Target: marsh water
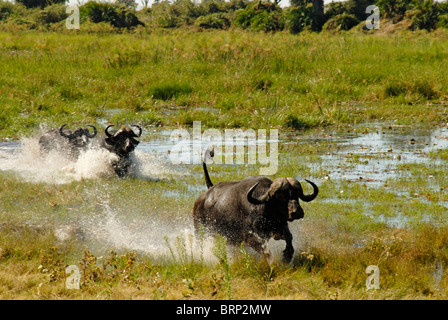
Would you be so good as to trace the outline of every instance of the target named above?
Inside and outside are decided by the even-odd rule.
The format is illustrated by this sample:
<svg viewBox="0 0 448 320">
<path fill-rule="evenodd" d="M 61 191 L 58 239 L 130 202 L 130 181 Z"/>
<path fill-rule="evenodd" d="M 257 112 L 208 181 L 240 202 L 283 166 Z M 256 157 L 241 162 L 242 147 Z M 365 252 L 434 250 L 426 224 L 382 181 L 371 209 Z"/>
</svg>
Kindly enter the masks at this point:
<svg viewBox="0 0 448 320">
<path fill-rule="evenodd" d="M 84 180 L 99 181 L 94 191 L 89 194 L 93 204 L 79 207 L 66 207 L 64 215 L 50 221 L 30 208 L 33 224 L 51 223 L 55 228 L 56 236 L 62 241 L 80 232 L 82 238 L 102 244 L 107 243 L 110 247 L 168 254 L 167 237 L 173 241 L 181 235 L 190 235 L 193 231 L 190 216 L 191 207 L 172 207 L 173 215 L 163 218 L 156 214 L 148 215 L 144 210 L 158 210 L 150 203 L 137 205 L 127 198 L 122 199 L 122 206 L 115 205 L 103 184 L 110 179 L 117 179 L 111 171 L 109 163 L 113 156 L 103 150 L 88 150 L 82 153 L 77 161 L 72 161 L 57 153 L 51 153 L 44 157 L 40 156 L 36 138 L 25 138 L 20 141 L 0 142 L 0 170 L 3 174 L 12 175 L 21 181 L 59 185 Z M 431 157 L 431 152 L 448 149 L 448 126 L 408 126 L 380 123 L 369 123 L 342 129 L 329 128 L 303 132 L 280 132 L 278 141 L 269 141 L 301 150 L 303 146 L 313 145 L 316 151 L 312 156 L 296 152 L 297 163 L 306 161 L 311 174 L 310 178 L 319 184 L 329 180 L 338 183 L 353 182 L 362 184 L 369 188 L 383 188 L 393 180 L 413 173 L 401 170 L 405 166 L 428 166 L 445 165 L 442 160 Z M 177 142 L 171 139 L 172 130 L 156 128 L 146 128 L 141 142 L 134 153 L 136 166 L 133 181 L 156 181 L 187 180 L 193 175 L 202 176 L 201 170 L 192 170 L 197 164 L 176 165 L 170 162 L 170 155 Z M 171 188 L 165 191 L 158 190 L 164 198 L 184 196 L 190 202 L 205 190 L 205 186 L 186 183 L 181 191 Z M 398 213 L 391 217 L 377 215 L 373 218 L 398 228 L 405 227 L 411 219 L 405 215 Z M 328 195 L 317 201 L 329 203 L 350 203 L 355 201 L 341 197 L 342 189 L 333 196 Z M 443 216 L 448 215 L 448 201 L 438 201 Z M 398 188 L 391 190 L 404 198 L 413 196 Z M 431 186 L 438 191 L 447 186 L 440 183 L 440 178 Z M 290 155 L 286 152 L 279 152 L 279 162 Z M 432 201 L 424 198 L 416 198 L 422 202 Z M 87 211 L 84 215 L 79 215 L 80 210 Z M 432 180 L 432 175 L 428 174 L 427 179 Z M 363 210 L 364 214 L 369 214 L 369 210 Z M 246 143 L 244 139 L 236 143 Z M 164 208 L 167 213 L 171 208 Z M 79 216 L 74 218 L 69 215 Z"/>
</svg>

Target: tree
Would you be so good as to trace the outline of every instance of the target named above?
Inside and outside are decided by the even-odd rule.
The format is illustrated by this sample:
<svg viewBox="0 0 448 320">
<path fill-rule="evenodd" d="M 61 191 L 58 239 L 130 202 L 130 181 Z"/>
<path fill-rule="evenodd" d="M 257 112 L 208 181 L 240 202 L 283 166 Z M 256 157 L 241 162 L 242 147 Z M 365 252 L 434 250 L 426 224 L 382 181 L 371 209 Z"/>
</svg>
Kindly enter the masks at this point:
<svg viewBox="0 0 448 320">
<path fill-rule="evenodd" d="M 135 10 L 137 7 L 138 6 L 135 0 L 118 0 L 114 3 L 118 5 L 123 5 L 129 8 L 130 9 Z"/>
<path fill-rule="evenodd" d="M 286 12 L 285 16 L 286 20 L 286 27 L 293 33 L 297 33 L 307 28 L 313 31 L 320 31 L 325 21 L 324 9 L 324 4 L 323 0 L 291 0 L 291 4 L 290 8 Z"/>
<path fill-rule="evenodd" d="M 401 21 L 404 17 L 405 13 L 410 7 L 411 0 L 377 0 L 375 4 L 379 7 L 382 16 L 392 19 L 396 22 Z"/>
<path fill-rule="evenodd" d="M 80 8 L 81 14 L 87 16 L 91 21 L 95 23 L 104 22 L 108 22 L 113 26 L 117 28 L 130 28 L 139 25 L 143 25 L 143 23 L 139 21 L 133 10 L 123 5 L 118 5 L 107 3 L 100 3 L 93 1 L 89 1 L 84 5 Z"/>
<path fill-rule="evenodd" d="M 235 25 L 236 25 L 245 29 L 249 28 L 256 31 L 262 31 L 266 32 L 282 30 L 283 29 L 282 12 L 281 8 L 279 7 L 277 3 L 266 2 L 259 0 L 250 5 L 244 9 L 240 9 L 236 11 Z"/>
<path fill-rule="evenodd" d="M 50 5 L 55 4 L 65 4 L 66 0 L 16 0 L 17 3 L 20 3 L 24 5 L 25 7 L 30 8 L 39 8 L 37 7 L 43 8 Z"/>
<path fill-rule="evenodd" d="M 412 22 L 411 29 L 425 29 L 429 31 L 435 29 L 438 22 L 439 12 L 436 5 L 433 0 L 414 0 L 413 5 L 413 10 L 407 11 L 406 15 L 410 17 Z"/>
</svg>

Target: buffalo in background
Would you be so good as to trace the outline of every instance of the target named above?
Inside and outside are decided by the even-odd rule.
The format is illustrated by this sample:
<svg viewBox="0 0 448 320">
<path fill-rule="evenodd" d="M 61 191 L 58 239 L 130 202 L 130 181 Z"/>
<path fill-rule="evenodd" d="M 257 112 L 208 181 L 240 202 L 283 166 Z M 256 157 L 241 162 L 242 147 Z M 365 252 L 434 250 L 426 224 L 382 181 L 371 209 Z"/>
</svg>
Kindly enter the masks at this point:
<svg viewBox="0 0 448 320">
<path fill-rule="evenodd" d="M 66 155 L 71 159 L 77 159 L 81 151 L 87 149 L 91 141 L 97 134 L 97 130 L 95 126 L 91 125 L 86 125 L 93 129 L 92 133 L 86 128 L 78 128 L 73 131 L 68 129 L 63 128 L 68 124 L 64 124 L 58 129 L 54 129 L 47 132 L 42 135 L 39 140 L 39 146 L 42 154 L 55 150 Z"/>
<path fill-rule="evenodd" d="M 283 253 L 284 262 L 290 262 L 293 256 L 294 250 L 292 243 L 293 237 L 289 229 L 288 222 L 303 218 L 305 214 L 299 203 L 299 199 L 308 203 L 317 197 L 319 189 L 313 182 L 306 180 L 313 188 L 313 193 L 309 195 L 304 195 L 301 184 L 294 178 L 278 178 L 273 181 L 265 177 L 259 176 L 248 177 L 240 181 L 228 182 L 220 182 L 215 185 L 211 182 L 204 159 L 203 167 L 206 183 L 208 190 L 198 197 L 194 204 L 193 217 L 195 229 L 197 232 L 201 223 L 209 232 L 215 232 L 225 237 L 230 244 L 237 245 L 243 243 L 251 247 L 260 253 L 267 254 L 267 243 L 270 238 L 286 241 L 286 247 Z"/>
<path fill-rule="evenodd" d="M 135 139 L 140 137 L 142 133 L 142 128 L 137 125 L 131 125 L 131 127 L 137 128 L 138 132 L 136 133 L 130 128 L 124 126 L 118 130 L 114 131 L 109 130 L 115 125 L 108 125 L 105 130 L 105 137 L 101 138 L 100 142 L 100 147 L 104 148 L 118 157 L 117 160 L 112 162 L 113 168 L 118 176 L 121 177 L 128 175 L 130 169 L 133 164 L 131 157 L 132 153 L 139 143 L 139 141 Z"/>
</svg>

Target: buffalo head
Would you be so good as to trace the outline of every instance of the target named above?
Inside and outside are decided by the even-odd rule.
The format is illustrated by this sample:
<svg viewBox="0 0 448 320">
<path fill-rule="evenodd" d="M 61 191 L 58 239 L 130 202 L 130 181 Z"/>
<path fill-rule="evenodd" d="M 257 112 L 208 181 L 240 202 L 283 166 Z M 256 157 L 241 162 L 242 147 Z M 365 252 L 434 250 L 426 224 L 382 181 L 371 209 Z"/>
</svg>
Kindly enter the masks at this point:
<svg viewBox="0 0 448 320">
<path fill-rule="evenodd" d="M 91 141 L 90 140 L 95 137 L 97 133 L 97 129 L 92 125 L 86 125 L 93 129 L 92 133 L 86 128 L 78 128 L 74 131 L 64 128 L 68 124 L 64 124 L 58 129 L 54 129 L 47 132 L 42 135 L 39 139 L 39 144 L 41 152 L 46 153 L 52 150 L 56 150 L 69 156 L 70 158 L 75 159 L 79 156 L 81 150 L 86 149 Z"/>
<path fill-rule="evenodd" d="M 105 141 L 111 151 L 115 153 L 120 156 L 125 156 L 132 152 L 139 143 L 139 141 L 135 139 L 140 137 L 142 133 L 141 127 L 137 125 L 132 125 L 132 127 L 135 127 L 139 130 L 137 135 L 132 129 L 124 127 L 113 133 L 109 132 L 109 128 L 114 125 L 110 125 L 106 127 L 105 132 L 106 136 Z"/>
<path fill-rule="evenodd" d="M 63 124 L 59 129 L 59 135 L 67 139 L 68 143 L 72 146 L 76 148 L 85 148 L 88 144 L 90 139 L 94 138 L 97 134 L 97 130 L 95 126 L 91 125 L 86 125 L 88 126 L 92 128 L 93 128 L 93 133 L 90 133 L 88 129 L 86 128 L 78 128 L 74 131 L 66 129 L 64 133 L 64 127 L 68 124 Z"/>
<path fill-rule="evenodd" d="M 132 130 L 131 128 L 123 127 L 118 130 L 114 132 L 109 129 L 114 125 L 110 125 L 106 127 L 105 132 L 106 137 L 102 140 L 101 145 L 105 148 L 110 152 L 118 156 L 118 159 L 112 163 L 113 168 L 118 176 L 123 177 L 127 175 L 130 167 L 132 166 L 132 161 L 129 155 L 132 153 L 139 143 L 139 142 L 136 138 L 140 137 L 142 133 L 141 127 L 137 125 L 130 126 L 138 129 L 137 133 Z"/>
<path fill-rule="evenodd" d="M 305 202 L 309 202 L 315 199 L 318 194 L 318 187 L 312 182 L 305 179 L 313 188 L 313 193 L 309 195 L 304 195 L 301 184 L 294 178 L 287 177 L 289 178 L 276 178 L 268 188 L 264 188 L 258 196 L 254 195 L 259 187 L 260 182 L 255 183 L 249 190 L 247 193 L 247 199 L 251 204 L 258 205 L 265 205 L 270 208 L 278 214 L 282 215 L 281 219 L 285 219 L 288 221 L 293 221 L 304 217 L 304 213 L 299 203 L 299 199 Z"/>
</svg>

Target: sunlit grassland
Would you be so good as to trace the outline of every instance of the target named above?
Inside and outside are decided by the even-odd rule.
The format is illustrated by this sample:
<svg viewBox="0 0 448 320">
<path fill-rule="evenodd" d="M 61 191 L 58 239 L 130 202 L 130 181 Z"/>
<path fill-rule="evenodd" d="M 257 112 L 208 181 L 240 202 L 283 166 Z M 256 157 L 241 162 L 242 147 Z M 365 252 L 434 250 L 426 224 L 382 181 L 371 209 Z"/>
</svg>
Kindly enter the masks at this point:
<svg viewBox="0 0 448 320">
<path fill-rule="evenodd" d="M 435 33 L 401 33 L 385 36 L 376 36 L 353 33 L 333 34 L 328 33 L 292 35 L 285 33 L 268 34 L 237 31 L 191 32 L 184 30 L 136 34 L 91 34 L 79 32 L 28 32 L 0 34 L 0 68 L 1 138 L 16 137 L 32 132 L 43 122 L 53 126 L 62 122 L 77 123 L 93 122 L 108 115 L 107 110 L 123 109 L 110 121 L 119 122 L 136 121 L 142 125 L 189 126 L 194 121 L 202 121 L 204 125 L 212 127 L 273 127 L 299 129 L 334 124 L 343 124 L 374 120 L 397 119 L 402 122 L 446 120 L 446 115 L 438 104 L 447 100 L 447 35 L 442 31 Z"/>
</svg>

